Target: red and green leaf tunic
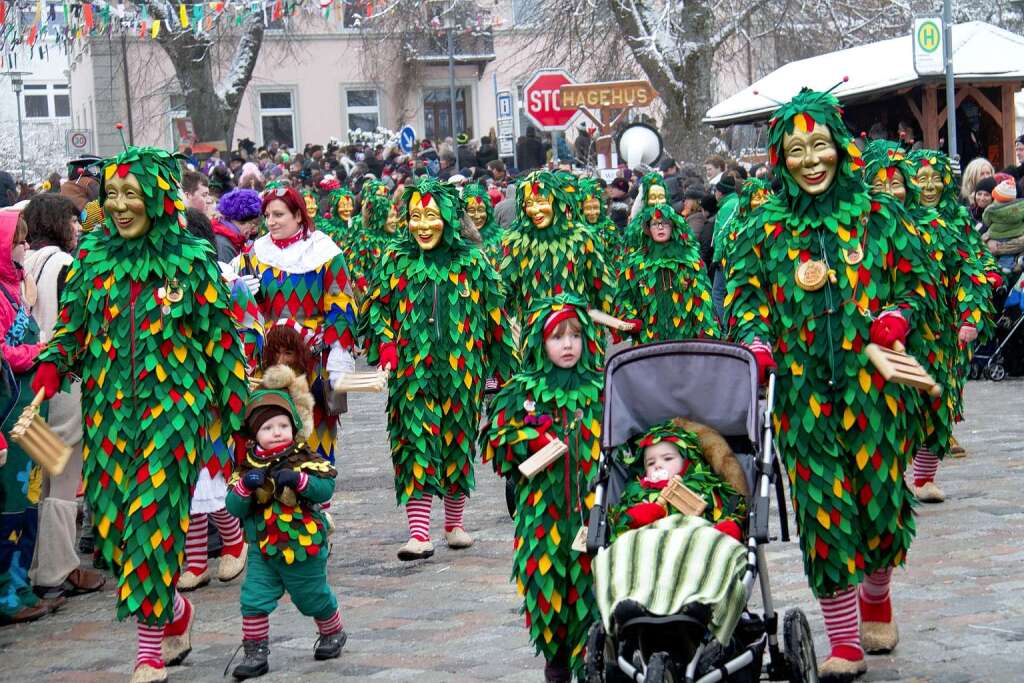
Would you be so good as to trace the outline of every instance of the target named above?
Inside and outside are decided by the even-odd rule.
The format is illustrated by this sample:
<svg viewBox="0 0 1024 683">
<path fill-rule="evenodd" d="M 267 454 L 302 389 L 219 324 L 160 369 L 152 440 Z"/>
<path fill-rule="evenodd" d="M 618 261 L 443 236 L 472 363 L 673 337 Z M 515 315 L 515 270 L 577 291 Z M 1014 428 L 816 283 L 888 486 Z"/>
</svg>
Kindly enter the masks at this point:
<svg viewBox="0 0 1024 683">
<path fill-rule="evenodd" d="M 197 452 L 205 447 L 210 416 L 218 410 L 232 431 L 240 427 L 241 412 L 248 394 L 242 348 L 228 312 L 229 298 L 208 245 L 186 233 L 177 161 L 164 150 L 133 147 L 106 162 L 100 196 L 106 196 L 106 182 L 112 177 L 134 175 L 142 188 L 151 228 L 144 236 L 131 240 L 120 237 L 109 215 L 101 228 L 82 236 L 78 257 L 70 268 L 53 337 L 39 361 L 55 363 L 65 379 L 72 373 L 82 378 L 82 405 L 84 428 L 83 477 L 103 556 L 118 568 L 117 614 L 155 626 L 171 621 L 174 591 L 182 564 L 192 488 L 198 475 Z"/>
<path fill-rule="evenodd" d="M 264 321 L 292 321 L 311 330 L 312 350 L 318 366 L 307 379 L 318 401 L 314 409 L 314 427 L 308 443 L 327 461 L 334 463 L 338 416 L 329 414 L 322 400 L 323 392 L 330 391 L 329 371 L 341 357 L 351 353 L 355 346 L 355 328 L 356 312 L 344 256 L 330 237 L 318 230 L 283 248 L 277 247 L 269 234 L 256 240 L 250 253 L 241 255 L 232 264 L 237 273 L 254 275 L 260 282 L 260 288 L 256 296 Z"/>
<path fill-rule="evenodd" d="M 579 211 L 579 221 L 590 228 L 593 233 L 600 240 L 604 257 L 607 264 L 617 273 L 619 269 L 618 265 L 626 255 L 623 233 L 607 214 L 606 207 L 603 197 L 603 190 L 595 178 L 580 178 L 579 183 L 579 196 L 577 200 Z M 589 200 L 596 200 L 599 207 L 597 218 L 592 224 L 584 213 L 584 204 Z"/>
<path fill-rule="evenodd" d="M 602 336 L 587 316 L 588 303 L 579 297 L 563 296 L 540 301 L 524 324 L 525 354 L 522 370 L 495 396 L 490 408 L 491 423 L 486 427 L 483 460 L 492 462 L 497 474 L 515 479 L 517 496 L 512 577 L 524 602 L 525 621 L 536 650 L 549 661 L 562 653 L 577 674 L 581 672 L 587 631 L 598 615 L 593 595 L 590 556 L 570 548 L 586 518 L 593 499 L 588 487 L 597 470 L 603 412 Z M 573 369 L 556 368 L 544 351 L 543 326 L 550 315 L 568 307 L 574 307 L 583 332 L 583 356 Z M 520 473 L 517 466 L 532 455 L 530 442 L 538 439 L 550 418 L 546 433 L 561 440 L 570 447 L 562 458 L 527 481 Z"/>
<path fill-rule="evenodd" d="M 621 319 L 641 321 L 640 329 L 633 333 L 636 343 L 718 336 L 718 323 L 715 317 L 711 297 L 711 288 L 705 267 L 700 257 L 699 247 L 685 220 L 666 204 L 644 207 L 639 217 L 643 227 L 656 217 L 673 225 L 672 235 L 668 243 L 655 243 L 645 226 L 639 248 L 630 254 L 623 269 L 615 301 L 615 316 Z"/>
<path fill-rule="evenodd" d="M 742 230 L 733 249 L 727 283 L 726 307 L 734 340 L 746 343 L 759 339 L 773 346 L 778 368 L 774 423 L 778 446 L 787 465 L 806 572 L 813 592 L 823 597 L 859 583 L 866 572 L 903 563 L 914 533 L 910 494 L 902 478 L 911 453 L 914 425 L 907 423 L 919 400 L 915 390 L 886 382 L 865 355 L 872 318 L 884 311 L 898 310 L 913 326 L 926 297 L 922 280 L 928 276 L 920 235 L 902 208 L 887 197 L 871 198 L 854 170 L 863 164 L 840 115 L 839 103 L 832 95 L 804 90 L 771 118 L 769 158 L 785 185 L 782 193 L 760 208 L 758 229 Z M 811 130 L 823 125 L 835 144 L 838 161 L 834 179 L 824 192 L 812 195 L 803 191 L 787 169 L 783 144 L 785 133 Z M 797 266 L 808 260 L 824 261 L 832 274 L 816 292 L 796 286 Z"/>
<path fill-rule="evenodd" d="M 230 480 L 226 503 L 227 510 L 242 521 L 247 542 L 257 544 L 263 558 L 278 559 L 288 565 L 328 552 L 326 524 L 324 514 L 317 504 L 330 500 L 335 487 L 336 469 L 299 440 L 280 453 L 260 458 L 252 447 Z M 290 469 L 306 477 L 303 492 L 289 496 L 272 491 L 270 472 L 277 472 L 283 469 Z M 265 485 L 246 496 L 240 494 L 236 485 L 251 469 L 268 469 Z"/>
<path fill-rule="evenodd" d="M 705 459 L 698 435 L 670 420 L 652 428 L 637 441 L 634 448 L 623 457 L 623 461 L 634 472 L 640 472 L 626 486 L 618 503 L 608 509 L 613 539 L 628 530 L 637 526 L 635 518 L 631 519 L 630 508 L 643 503 L 656 503 L 667 481 L 656 482 L 648 481 L 644 475 L 644 448 L 662 442 L 670 442 L 675 445 L 683 459 L 683 468 L 679 475 L 685 486 L 702 497 L 708 506 L 702 516 L 713 523 L 732 520 L 743 526 L 746 514 L 746 500 L 730 484 L 717 474 Z M 669 506 L 667 514 L 678 514 L 677 510 Z"/>
<path fill-rule="evenodd" d="M 928 305 L 921 310 L 920 323 L 914 327 L 908 337 L 907 351 L 917 359 L 943 388 L 942 394 L 935 398 L 922 398 L 923 445 L 941 459 L 948 451 L 955 419 L 959 413 L 962 387 L 966 377 L 958 373 L 958 359 L 961 353 L 958 332 L 961 325 L 974 319 L 975 312 L 981 320 L 990 294 L 987 279 L 977 259 L 964 257 L 968 248 L 959 235 L 942 220 L 934 209 L 923 207 L 920 203 L 919 192 L 913 181 L 914 171 L 901 147 L 896 142 L 872 141 L 865 150 L 865 177 L 875 192 L 884 192 L 895 183 L 905 186 L 904 203 L 926 246 L 931 283 L 925 285 Z"/>
<path fill-rule="evenodd" d="M 464 241 L 458 231 L 463 207 L 454 187 L 427 178 L 406 189 L 402 205 L 437 203 L 444 221 L 441 242 L 434 248 L 425 252 L 413 238 L 394 241 L 374 273 L 361 308 L 361 332 L 367 344 L 370 365 L 379 364 L 381 346 L 394 345 L 398 359 L 388 384 L 388 423 L 398 505 L 428 495 L 470 494 L 474 487 L 473 448 L 482 405 L 484 379 L 492 376 L 511 377 L 518 363 L 513 340 L 507 330 L 500 283 L 483 251 Z"/>
<path fill-rule="evenodd" d="M 582 296 L 590 307 L 610 313 L 613 289 L 599 241 L 587 227 L 574 223 L 574 204 L 572 196 L 554 174 L 544 171 L 537 171 L 528 175 L 516 188 L 517 217 L 515 222 L 502 238 L 502 261 L 499 271 L 505 287 L 506 309 L 509 315 L 521 321 L 537 300 L 563 294 Z M 535 226 L 525 211 L 525 203 L 536 198 L 548 199 L 553 211 L 553 220 L 549 226 L 542 228 Z"/>
<path fill-rule="evenodd" d="M 957 328 L 965 324 L 974 325 L 983 344 L 993 333 L 992 319 L 995 311 L 992 300 L 993 281 L 1001 276 L 999 268 L 974 226 L 967 209 L 959 203 L 951 166 L 947 156 L 935 150 L 917 150 L 909 155 L 910 164 L 918 171 L 925 166 L 933 167 L 942 178 L 943 190 L 938 204 L 935 208 L 944 227 L 941 234 L 944 262 L 949 262 L 951 279 L 946 302 L 957 315 L 951 324 Z M 956 421 L 962 420 L 962 394 L 971 362 L 972 346 L 957 343 L 952 357 L 950 394 L 953 401 L 951 410 Z"/>
</svg>

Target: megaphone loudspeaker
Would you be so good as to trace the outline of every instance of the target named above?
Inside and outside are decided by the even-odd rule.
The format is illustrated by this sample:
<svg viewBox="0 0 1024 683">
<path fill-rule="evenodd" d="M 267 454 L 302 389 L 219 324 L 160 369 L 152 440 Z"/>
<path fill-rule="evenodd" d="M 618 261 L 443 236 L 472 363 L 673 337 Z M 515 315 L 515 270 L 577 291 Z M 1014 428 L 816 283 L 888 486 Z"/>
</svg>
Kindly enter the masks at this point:
<svg viewBox="0 0 1024 683">
<path fill-rule="evenodd" d="M 662 139 L 658 131 L 654 127 L 644 123 L 637 123 L 626 127 L 619 133 L 616 141 L 619 158 L 626 162 L 627 166 L 632 169 L 642 164 L 652 166 L 660 159 L 663 151 Z"/>
</svg>

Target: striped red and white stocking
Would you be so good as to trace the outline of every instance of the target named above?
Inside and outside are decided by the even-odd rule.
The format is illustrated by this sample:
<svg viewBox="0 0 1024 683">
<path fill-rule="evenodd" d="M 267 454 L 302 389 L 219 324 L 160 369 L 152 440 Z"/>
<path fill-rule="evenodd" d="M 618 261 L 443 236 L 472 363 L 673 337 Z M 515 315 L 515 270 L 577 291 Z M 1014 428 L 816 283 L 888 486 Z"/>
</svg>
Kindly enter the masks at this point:
<svg viewBox="0 0 1024 683">
<path fill-rule="evenodd" d="M 164 664 L 162 659 L 161 646 L 164 630 L 164 626 L 150 626 L 139 623 L 137 627 L 137 654 L 135 667 L 146 664 L 155 668 L 163 668 Z"/>
<path fill-rule="evenodd" d="M 444 496 L 443 500 L 445 520 L 445 531 L 449 532 L 456 528 L 465 529 L 463 519 L 467 497 L 461 493 L 454 496 Z"/>
<path fill-rule="evenodd" d="M 819 599 L 831 650 L 831 656 L 851 661 L 860 661 L 865 655 L 860 643 L 858 612 L 857 591 L 856 587 L 851 587 L 832 596 Z"/>
<path fill-rule="evenodd" d="M 222 553 L 231 555 L 237 557 L 241 554 L 243 547 L 243 535 L 239 519 L 223 508 L 209 514 L 210 515 L 222 539 L 223 545 Z"/>
<path fill-rule="evenodd" d="M 430 518 L 432 502 L 432 495 L 424 495 L 421 499 L 410 499 L 406 504 L 406 511 L 408 522 L 410 538 L 422 541 L 430 541 Z"/>
<path fill-rule="evenodd" d="M 927 449 L 922 448 L 917 450 L 913 462 L 913 469 L 914 483 L 915 487 L 919 487 L 928 482 L 934 481 L 939 465 L 939 459 Z"/>
<path fill-rule="evenodd" d="M 889 567 L 867 575 L 860 588 L 860 600 L 861 620 L 866 621 L 888 623 L 892 621 L 892 611 L 890 595 L 890 587 L 893 568 Z"/>
<path fill-rule="evenodd" d="M 314 619 L 319 633 L 325 636 L 334 634 L 341 631 L 343 627 L 339 609 L 335 611 L 333 615 L 326 619 Z"/>
<path fill-rule="evenodd" d="M 188 530 L 186 536 L 186 544 L 185 548 L 186 562 L 185 570 L 198 575 L 206 571 L 208 563 L 208 514 L 191 514 Z"/>
<path fill-rule="evenodd" d="M 269 615 L 264 614 L 255 616 L 243 616 L 242 621 L 243 640 L 267 640 L 269 637 Z"/>
</svg>

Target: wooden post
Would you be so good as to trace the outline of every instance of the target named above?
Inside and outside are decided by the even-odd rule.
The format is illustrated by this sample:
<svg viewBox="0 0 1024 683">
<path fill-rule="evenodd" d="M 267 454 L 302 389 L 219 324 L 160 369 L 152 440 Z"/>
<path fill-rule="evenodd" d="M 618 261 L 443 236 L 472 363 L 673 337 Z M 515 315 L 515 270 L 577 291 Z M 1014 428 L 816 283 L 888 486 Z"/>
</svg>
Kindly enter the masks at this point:
<svg viewBox="0 0 1024 683">
<path fill-rule="evenodd" d="M 939 149 L 939 131 L 937 87 L 933 85 L 927 85 L 922 88 L 922 104 L 921 111 L 923 120 L 922 127 L 922 131 L 924 146 L 929 149 Z"/>
<path fill-rule="evenodd" d="M 1020 84 L 1003 84 L 1001 88 L 1001 108 L 1002 142 L 1001 147 L 1003 155 L 1001 166 L 1016 165 L 1016 160 L 1014 152 L 1016 134 L 1015 121 L 1016 117 L 1015 112 L 1014 91 Z"/>
</svg>

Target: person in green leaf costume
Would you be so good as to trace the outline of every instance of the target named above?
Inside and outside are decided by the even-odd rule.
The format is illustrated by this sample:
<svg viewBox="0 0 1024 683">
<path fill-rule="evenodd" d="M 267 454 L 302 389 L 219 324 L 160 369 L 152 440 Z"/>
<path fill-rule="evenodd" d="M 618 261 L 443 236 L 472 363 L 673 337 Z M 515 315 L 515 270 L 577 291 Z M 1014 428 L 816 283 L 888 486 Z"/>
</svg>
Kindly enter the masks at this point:
<svg viewBox="0 0 1024 683">
<path fill-rule="evenodd" d="M 465 213 L 469 217 L 480 236 L 482 241 L 482 247 L 487 254 L 493 265 L 497 268 L 500 263 L 500 252 L 503 229 L 496 221 L 494 217 L 494 211 L 488 191 L 482 184 L 473 183 L 467 185 L 463 188 L 462 197 Z"/>
<path fill-rule="evenodd" d="M 774 423 L 778 446 L 788 468 L 806 575 L 822 606 L 832 651 L 820 668 L 823 680 L 848 680 L 867 671 L 856 617 L 863 615 L 864 648 L 875 652 L 893 648 L 898 640 L 888 592 L 893 568 L 904 563 L 913 536 L 912 495 L 901 476 L 910 458 L 919 398 L 915 389 L 886 382 L 864 353 L 869 341 L 888 348 L 906 341 L 906 334 L 926 307 L 927 257 L 921 235 L 902 206 L 887 196 L 870 196 L 859 174 L 864 162 L 842 120 L 840 105 L 833 95 L 805 89 L 775 112 L 769 122 L 769 159 L 784 188 L 755 215 L 759 226 L 739 231 L 731 252 L 726 304 L 732 337 L 752 347 L 763 373 L 778 361 Z"/>
<path fill-rule="evenodd" d="M 641 213 L 645 207 L 669 203 L 668 187 L 662 175 L 656 172 L 652 172 L 643 176 L 640 180 L 638 193 L 631 210 L 631 217 L 624 234 L 622 247 L 625 256 L 641 247 L 643 240 L 644 225 L 640 221 Z"/>
<path fill-rule="evenodd" d="M 607 214 L 603 187 L 596 178 L 581 178 L 578 183 L 579 189 L 579 196 L 577 201 L 582 222 L 590 228 L 594 235 L 598 237 L 602 245 L 602 250 L 606 263 L 617 273 L 620 268 L 619 263 L 625 255 L 623 233 Z"/>
<path fill-rule="evenodd" d="M 942 502 L 944 494 L 934 481 L 939 463 L 949 451 L 954 423 L 962 408 L 962 391 L 966 368 L 960 366 L 961 348 L 977 339 L 979 326 L 984 332 L 991 313 L 991 290 L 982 262 L 970 253 L 971 248 L 962 235 L 947 225 L 934 209 L 920 204 L 920 192 L 914 181 L 916 174 L 903 149 L 895 142 L 875 140 L 865 148 L 865 178 L 875 194 L 890 194 L 905 205 L 928 246 L 935 288 L 927 291 L 931 305 L 921 325 L 915 326 L 908 339 L 908 350 L 943 388 L 942 395 L 927 400 L 923 416 L 923 442 L 915 454 L 913 466 L 915 495 L 924 502 Z"/>
<path fill-rule="evenodd" d="M 586 554 L 572 549 L 573 541 L 584 525 L 593 499 L 588 486 L 598 467 L 603 409 L 603 338 L 587 314 L 588 302 L 579 296 L 564 295 L 537 300 L 524 325 L 524 356 L 522 368 L 494 398 L 489 411 L 490 420 L 483 433 L 483 461 L 492 463 L 498 474 L 516 481 L 515 537 L 512 577 L 523 600 L 527 627 L 537 652 L 546 659 L 545 673 L 547 681 L 567 681 L 582 670 L 587 632 L 597 613 L 592 591 L 591 558 Z M 569 448 L 558 460 L 529 479 L 522 475 L 518 466 L 553 441 L 560 440 Z"/>
<path fill-rule="evenodd" d="M 83 236 L 64 288 L 53 336 L 41 358 L 32 386 L 51 397 L 74 376 L 81 377 L 84 428 L 83 479 L 102 555 L 118 572 L 117 617 L 138 620 L 139 651 L 133 680 L 140 681 L 166 680 L 165 665 L 179 664 L 190 651 L 189 635 L 194 609 L 175 589 L 182 566 L 191 492 L 198 475 L 197 451 L 206 447 L 210 417 L 219 413 L 226 429 L 237 430 L 248 393 L 242 347 L 228 310 L 231 301 L 212 255 L 212 248 L 186 232 L 177 158 L 160 149 L 131 147 L 105 162 L 100 191 L 105 217 L 103 226 Z"/>
<path fill-rule="evenodd" d="M 613 538 L 629 529 L 640 528 L 679 510 L 661 505 L 656 501 L 674 476 L 679 476 L 686 487 L 703 498 L 707 506 L 702 516 L 715 524 L 715 528 L 737 540 L 741 540 L 746 511 L 746 499 L 729 482 L 716 472 L 711 463 L 705 459 L 705 451 L 700 436 L 688 428 L 685 420 L 675 419 L 654 426 L 639 438 L 623 462 L 633 470 L 641 469 L 643 474 L 635 477 L 627 484 L 618 503 L 608 510 Z"/>
<path fill-rule="evenodd" d="M 633 324 L 632 334 L 636 343 L 647 343 L 655 341 L 718 336 L 718 324 L 712 307 L 710 285 L 699 251 L 699 245 L 690 231 L 685 219 L 679 215 L 667 204 L 645 206 L 638 218 L 644 230 L 640 247 L 629 254 L 616 297 L 615 316 Z"/>
<path fill-rule="evenodd" d="M 304 439 L 310 434 L 314 401 L 304 377 L 281 365 L 268 368 L 264 381 L 274 376 L 274 384 L 283 388 L 262 388 L 254 392 L 245 410 L 245 435 L 254 442 L 231 479 L 226 505 L 229 512 L 241 520 L 249 546 L 248 569 L 240 594 L 243 629 L 244 659 L 232 673 L 236 679 L 255 678 L 268 672 L 269 618 L 285 591 L 301 614 L 314 618 L 319 633 L 314 655 L 317 661 L 339 657 L 346 640 L 337 599 L 327 581 L 328 522 L 319 505 L 330 500 L 335 488 L 336 469 L 307 445 Z"/>
<path fill-rule="evenodd" d="M 352 239 L 351 229 L 355 200 L 353 193 L 347 187 L 340 187 L 331 191 L 328 196 L 328 233 L 345 255 L 346 259 L 350 259 L 349 245 Z"/>
<path fill-rule="evenodd" d="M 426 177 L 405 189 L 402 200 L 411 239 L 393 240 L 374 272 L 361 308 L 361 332 L 368 348 L 368 361 L 392 372 L 388 385 L 388 421 L 397 503 L 406 507 L 411 538 L 398 552 L 399 560 L 425 559 L 433 554 L 429 524 L 433 496 L 443 497 L 445 513 L 445 536 L 450 549 L 466 548 L 474 543 L 462 524 L 466 498 L 475 486 L 472 461 L 474 439 L 482 406 L 484 379 L 494 376 L 510 378 L 518 364 L 514 343 L 507 330 L 500 282 L 482 250 L 461 237 L 462 204 L 455 187 Z"/>
<path fill-rule="evenodd" d="M 387 185 L 375 179 L 371 179 L 364 182 L 361 193 L 361 213 L 353 220 L 350 232 L 351 242 L 350 246 L 351 256 L 346 258 L 352 279 L 358 292 L 364 292 L 373 273 L 380 265 L 380 260 L 389 242 L 394 236 L 387 231 L 390 202 Z"/>
<path fill-rule="evenodd" d="M 546 171 L 535 171 L 518 183 L 516 191 L 517 219 L 502 238 L 502 260 L 499 271 L 505 286 L 507 300 L 506 309 L 509 315 L 521 321 L 537 300 L 565 293 L 583 297 L 591 308 L 610 313 L 613 289 L 598 238 L 586 227 L 574 222 L 574 199 L 556 175 Z"/>
<path fill-rule="evenodd" d="M 976 307 L 972 309 L 958 308 L 960 327 L 973 325 L 982 344 L 992 335 L 991 317 L 994 310 L 990 295 L 982 295 L 987 282 L 991 291 L 1004 287 L 1004 279 L 995 260 L 983 242 L 966 208 L 959 203 L 957 187 L 948 156 L 939 151 L 923 149 L 911 152 L 908 157 L 915 172 L 913 183 L 919 190 L 919 200 L 922 207 L 935 209 L 948 229 L 958 236 L 958 252 L 971 272 L 968 276 L 974 281 L 978 295 L 972 298 Z M 962 378 L 968 373 L 972 356 L 972 335 L 969 331 L 961 338 L 954 365 L 954 376 Z M 920 465 L 921 470 L 915 473 L 915 480 L 921 479 L 922 486 L 927 486 L 930 476 L 933 480 L 938 461 L 923 458 Z M 963 379 L 954 396 L 955 404 L 954 413 L 956 421 L 961 421 Z M 951 438 L 950 452 L 964 454 L 955 439 Z M 978 273 L 979 269 L 985 275 L 983 280 Z"/>
</svg>

